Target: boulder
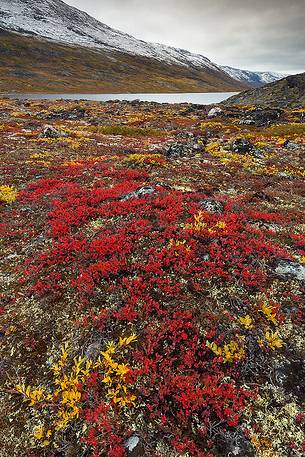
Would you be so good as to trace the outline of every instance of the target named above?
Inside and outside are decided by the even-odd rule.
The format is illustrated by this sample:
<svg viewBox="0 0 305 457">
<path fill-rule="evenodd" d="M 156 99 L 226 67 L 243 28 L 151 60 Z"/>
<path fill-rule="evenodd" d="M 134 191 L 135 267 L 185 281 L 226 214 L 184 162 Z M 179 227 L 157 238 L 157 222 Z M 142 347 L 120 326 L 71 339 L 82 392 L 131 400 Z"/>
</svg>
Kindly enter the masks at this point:
<svg viewBox="0 0 305 457">
<path fill-rule="evenodd" d="M 44 125 L 42 133 L 38 136 L 41 138 L 54 138 L 67 137 L 68 135 L 68 134 L 57 129 L 51 125 Z"/>
<path fill-rule="evenodd" d="M 145 198 L 153 195 L 156 191 L 153 187 L 149 186 L 145 186 L 141 187 L 135 191 L 129 193 L 123 197 L 122 196 L 121 201 L 125 201 L 134 198 Z"/>
<path fill-rule="evenodd" d="M 286 140 L 286 141 L 283 146 L 287 149 L 291 150 L 295 150 L 300 149 L 301 145 L 298 144 L 289 140 Z"/>
<path fill-rule="evenodd" d="M 141 442 L 139 437 L 135 434 L 129 438 L 125 441 L 124 445 L 126 449 L 128 457 L 143 457 L 146 455 L 144 449 L 144 447 Z"/>
<path fill-rule="evenodd" d="M 218 447 L 221 453 L 220 455 L 224 457 L 255 457 L 255 453 L 253 448 L 250 442 L 246 438 L 242 432 L 242 431 L 237 430 L 235 431 L 229 431 L 220 433 L 218 440 Z"/>
<path fill-rule="evenodd" d="M 219 214 L 223 212 L 224 208 L 224 206 L 221 202 L 211 199 L 205 199 L 200 202 L 200 208 L 207 211 L 211 213 L 215 213 Z"/>
<path fill-rule="evenodd" d="M 222 115 L 223 111 L 220 107 L 214 107 L 208 112 L 207 116 L 210 118 L 218 117 L 218 116 Z"/>
<path fill-rule="evenodd" d="M 235 153 L 244 154 L 252 152 L 254 148 L 253 144 L 247 139 L 245 138 L 238 138 L 234 140 L 233 141 L 230 145 L 230 147 L 231 151 Z"/>
<path fill-rule="evenodd" d="M 176 142 L 171 144 L 165 154 L 168 158 L 172 158 L 174 159 L 191 156 L 195 154 L 204 150 L 204 144 L 198 143 L 198 141 L 194 139 L 193 140 L 186 142 Z"/>
<path fill-rule="evenodd" d="M 280 259 L 282 260 L 278 260 L 274 271 L 277 276 L 280 276 L 287 279 L 291 278 L 296 279 L 300 281 L 305 281 L 305 264 L 301 264 L 290 260 L 284 260 Z"/>
</svg>

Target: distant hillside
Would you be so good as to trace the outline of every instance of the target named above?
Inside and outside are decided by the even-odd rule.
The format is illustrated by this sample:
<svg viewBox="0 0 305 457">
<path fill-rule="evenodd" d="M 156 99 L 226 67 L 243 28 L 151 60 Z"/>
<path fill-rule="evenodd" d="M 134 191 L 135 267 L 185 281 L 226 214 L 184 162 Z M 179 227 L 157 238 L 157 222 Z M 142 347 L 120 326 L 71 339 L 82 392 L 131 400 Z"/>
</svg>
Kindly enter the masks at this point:
<svg viewBox="0 0 305 457">
<path fill-rule="evenodd" d="M 301 73 L 301 74 L 289 76 L 278 81 L 268 84 L 260 88 L 245 91 L 226 100 L 223 104 L 227 106 L 232 105 L 246 105 L 251 104 L 265 106 L 288 107 L 298 108 L 305 107 L 305 73 Z"/>
<path fill-rule="evenodd" d="M 289 74 L 283 74 L 275 72 L 256 72 L 247 70 L 243 70 L 225 66 L 220 67 L 233 78 L 249 85 L 253 87 L 260 87 L 265 84 L 280 80 Z"/>
</svg>

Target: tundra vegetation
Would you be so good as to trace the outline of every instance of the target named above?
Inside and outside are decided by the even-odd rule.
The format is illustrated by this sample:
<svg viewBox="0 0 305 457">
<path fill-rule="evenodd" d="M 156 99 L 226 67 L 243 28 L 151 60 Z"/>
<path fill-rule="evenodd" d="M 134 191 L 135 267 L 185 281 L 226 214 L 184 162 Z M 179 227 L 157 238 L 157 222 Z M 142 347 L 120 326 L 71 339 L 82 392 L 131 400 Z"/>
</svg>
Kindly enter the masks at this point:
<svg viewBox="0 0 305 457">
<path fill-rule="evenodd" d="M 185 104 L 173 105 L 138 102 L 15 101 L 0 99 L 0 150 L 2 166 L 0 188 L 1 237 L 0 358 L 1 456 L 56 457 L 192 456 L 197 457 L 301 457 L 305 450 L 304 419 L 304 314 L 302 295 L 305 277 L 304 222 L 304 192 L 305 110 L 268 110 L 251 106 L 226 107 L 211 118 L 209 107 Z"/>
</svg>

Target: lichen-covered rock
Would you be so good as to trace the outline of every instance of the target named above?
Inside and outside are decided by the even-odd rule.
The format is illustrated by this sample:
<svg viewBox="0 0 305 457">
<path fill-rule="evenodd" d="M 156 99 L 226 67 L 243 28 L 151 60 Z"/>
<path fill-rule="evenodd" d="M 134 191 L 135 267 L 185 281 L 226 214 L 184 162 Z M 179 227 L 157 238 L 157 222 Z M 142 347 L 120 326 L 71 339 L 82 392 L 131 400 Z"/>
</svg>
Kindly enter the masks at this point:
<svg viewBox="0 0 305 457">
<path fill-rule="evenodd" d="M 300 281 L 305 281 L 305 264 L 300 264 L 296 262 L 288 260 L 279 260 L 276 265 L 275 270 L 274 270 L 276 275 L 286 278 L 294 278 Z"/>
<path fill-rule="evenodd" d="M 125 201 L 134 198 L 145 198 L 149 196 L 150 196 L 156 192 L 155 188 L 154 188 L 150 186 L 144 186 L 134 191 L 129 193 L 122 198 L 120 199 L 123 201 Z"/>
<path fill-rule="evenodd" d="M 213 108 L 208 112 L 207 116 L 210 118 L 216 117 L 220 116 L 223 112 L 223 110 L 219 107 L 215 107 Z"/>
<path fill-rule="evenodd" d="M 236 153 L 243 154 L 249 153 L 253 151 L 254 147 L 252 143 L 248 140 L 245 138 L 238 138 L 234 140 L 233 141 L 230 146 L 231 151 Z"/>
<path fill-rule="evenodd" d="M 45 125 L 41 134 L 40 133 L 40 138 L 55 138 L 66 137 L 68 136 L 67 133 L 61 131 L 57 129 L 51 125 Z"/>
<path fill-rule="evenodd" d="M 135 434 L 126 440 L 126 441 L 124 445 L 127 451 L 127 453 L 128 457 L 143 457 L 146 455 L 144 451 L 144 448 L 141 442 L 139 437 Z"/>
<path fill-rule="evenodd" d="M 200 208 L 207 211 L 211 213 L 218 213 L 218 214 L 223 212 L 224 208 L 223 204 L 221 202 L 211 199 L 205 199 L 200 202 Z"/>
</svg>

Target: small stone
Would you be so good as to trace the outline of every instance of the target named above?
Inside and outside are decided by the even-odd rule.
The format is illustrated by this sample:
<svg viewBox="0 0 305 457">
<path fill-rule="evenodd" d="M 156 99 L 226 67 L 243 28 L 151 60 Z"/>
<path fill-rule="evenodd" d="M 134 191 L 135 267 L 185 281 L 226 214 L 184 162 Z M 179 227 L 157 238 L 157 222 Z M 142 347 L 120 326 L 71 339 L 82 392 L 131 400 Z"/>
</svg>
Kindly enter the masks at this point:
<svg viewBox="0 0 305 457">
<path fill-rule="evenodd" d="M 253 119 L 249 119 L 245 118 L 247 119 L 241 119 L 239 122 L 240 125 L 255 125 L 255 121 Z"/>
<path fill-rule="evenodd" d="M 68 136 L 67 133 L 61 131 L 57 129 L 51 125 L 45 125 L 43 129 L 43 132 L 38 136 L 41 138 L 55 138 L 66 137 Z"/>
<path fill-rule="evenodd" d="M 122 196 L 121 201 L 125 201 L 130 199 L 133 198 L 145 198 L 148 196 L 150 196 L 156 192 L 154 188 L 150 186 L 143 186 L 135 191 L 131 192 L 123 197 Z"/>
<path fill-rule="evenodd" d="M 205 199 L 200 202 L 200 208 L 205 210 L 211 213 L 217 213 L 219 214 L 223 212 L 224 208 L 223 204 L 221 202 L 211 199 Z"/>
<path fill-rule="evenodd" d="M 207 116 L 210 118 L 216 117 L 220 116 L 223 112 L 223 110 L 222 109 L 218 107 L 216 107 L 212 108 L 208 113 Z"/>
<path fill-rule="evenodd" d="M 92 360 L 96 360 L 98 357 L 102 349 L 101 342 L 102 341 L 97 341 L 95 342 L 90 344 L 86 350 L 85 353 L 85 358 L 91 359 Z"/>
<path fill-rule="evenodd" d="M 237 138 L 231 143 L 230 147 L 231 151 L 237 153 L 241 154 L 245 154 L 253 151 L 254 147 L 252 143 L 248 140 L 245 138 Z"/>
<path fill-rule="evenodd" d="M 125 442 L 125 446 L 128 451 L 131 452 L 137 447 L 140 441 L 139 437 L 137 435 L 133 435 Z"/>
<path fill-rule="evenodd" d="M 301 148 L 300 147 L 300 145 L 289 140 L 286 140 L 286 141 L 283 146 L 287 149 L 293 150 Z"/>
<path fill-rule="evenodd" d="M 188 143 L 177 142 L 171 144 L 166 152 L 166 155 L 170 158 L 178 158 L 182 157 L 187 156 L 191 153 L 193 146 L 192 144 Z"/>
<path fill-rule="evenodd" d="M 135 434 L 126 440 L 125 445 L 125 449 L 126 447 L 128 457 L 143 457 L 146 455 L 143 444 L 141 442 L 139 437 Z"/>
<path fill-rule="evenodd" d="M 255 455 L 254 451 L 250 442 L 249 442 L 241 431 L 228 431 L 221 434 L 219 438 L 218 446 L 222 453 L 221 455 L 229 457 L 229 456 L 242 457 L 254 457 Z"/>
</svg>

